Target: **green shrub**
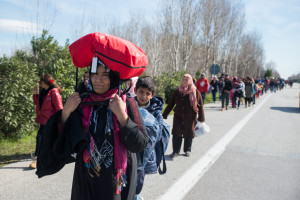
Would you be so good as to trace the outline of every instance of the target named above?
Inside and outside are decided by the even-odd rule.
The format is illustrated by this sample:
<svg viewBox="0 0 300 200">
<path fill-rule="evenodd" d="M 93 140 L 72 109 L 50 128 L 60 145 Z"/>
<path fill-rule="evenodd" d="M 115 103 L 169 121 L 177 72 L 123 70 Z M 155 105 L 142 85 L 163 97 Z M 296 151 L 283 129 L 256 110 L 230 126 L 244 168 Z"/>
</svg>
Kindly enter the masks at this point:
<svg viewBox="0 0 300 200">
<path fill-rule="evenodd" d="M 165 101 L 165 103 L 168 103 L 171 97 L 175 90 L 179 87 L 181 83 L 182 77 L 186 72 L 184 71 L 180 71 L 182 72 L 176 72 L 172 73 L 166 72 L 163 73 L 159 76 L 155 78 L 155 80 L 157 84 L 157 95 L 162 97 Z"/>
<path fill-rule="evenodd" d="M 56 82 L 62 87 L 61 95 L 64 103 L 67 100 L 68 96 L 74 92 L 75 85 L 75 81 L 76 67 L 73 65 L 70 53 L 69 52 L 69 44 L 68 39 L 64 46 L 59 46 L 57 42 L 45 29 L 42 34 L 39 38 L 34 38 L 31 40 L 32 50 L 32 56 L 30 57 L 30 61 L 35 64 L 37 72 L 38 78 L 45 74 L 51 74 Z M 79 75 L 79 82 L 83 76 Z"/>
<path fill-rule="evenodd" d="M 201 75 L 200 70 L 197 70 L 195 77 L 197 81 L 200 77 L 200 73 Z"/>
<path fill-rule="evenodd" d="M 40 38 L 33 38 L 31 41 L 32 48 L 30 52 L 17 51 L 14 55 L 9 58 L 4 55 L 0 60 L 0 80 L 1 84 L 0 93 L 0 138 L 5 138 L 9 137 L 18 138 L 27 133 L 32 131 L 37 125 L 34 121 L 36 115 L 32 97 L 32 90 L 39 80 L 41 75 L 46 74 L 51 74 L 56 82 L 63 88 L 61 95 L 64 103 L 69 95 L 74 92 L 75 82 L 76 67 L 73 66 L 71 57 L 68 49 L 69 45 L 68 40 L 64 46 L 59 46 L 57 41 L 44 30 Z M 79 76 L 79 82 L 82 77 L 83 76 Z"/>
<path fill-rule="evenodd" d="M 35 109 L 32 98 L 32 89 L 36 83 L 36 71 L 33 65 L 27 62 L 26 53 L 18 50 L 13 57 L 9 58 L 5 57 L 0 58 L 0 80 L 1 84 L 0 95 L 0 136 L 5 138 L 10 137 L 18 138 L 34 129 L 36 125 L 34 121 L 35 115 Z"/>
</svg>

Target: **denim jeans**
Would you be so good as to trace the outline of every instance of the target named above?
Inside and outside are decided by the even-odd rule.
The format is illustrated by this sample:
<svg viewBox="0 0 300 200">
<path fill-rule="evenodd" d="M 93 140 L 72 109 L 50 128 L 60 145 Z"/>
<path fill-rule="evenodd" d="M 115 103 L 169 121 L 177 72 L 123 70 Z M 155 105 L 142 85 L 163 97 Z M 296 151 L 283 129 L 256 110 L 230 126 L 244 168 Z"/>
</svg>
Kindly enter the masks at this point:
<svg viewBox="0 0 300 200">
<path fill-rule="evenodd" d="M 201 93 L 202 99 L 203 105 L 204 103 L 204 102 L 206 94 L 205 93 Z"/>
</svg>

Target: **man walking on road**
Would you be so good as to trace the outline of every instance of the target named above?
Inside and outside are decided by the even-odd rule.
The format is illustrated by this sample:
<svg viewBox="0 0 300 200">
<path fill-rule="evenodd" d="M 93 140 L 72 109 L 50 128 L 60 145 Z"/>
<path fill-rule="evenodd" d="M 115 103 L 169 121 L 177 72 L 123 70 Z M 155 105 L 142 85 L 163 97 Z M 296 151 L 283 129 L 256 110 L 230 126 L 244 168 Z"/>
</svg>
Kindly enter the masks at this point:
<svg viewBox="0 0 300 200">
<path fill-rule="evenodd" d="M 230 90 L 231 90 L 233 86 L 232 87 L 232 83 L 229 78 L 228 74 L 226 74 L 224 80 L 224 88 L 222 90 L 222 111 L 224 111 L 224 102 L 226 99 L 226 110 L 228 110 L 229 100 Z"/>
<path fill-rule="evenodd" d="M 203 105 L 204 103 L 205 97 L 209 89 L 209 83 L 205 76 L 205 73 L 202 73 L 200 79 L 199 78 L 196 84 L 196 87 L 199 91 L 201 93 Z"/>
</svg>

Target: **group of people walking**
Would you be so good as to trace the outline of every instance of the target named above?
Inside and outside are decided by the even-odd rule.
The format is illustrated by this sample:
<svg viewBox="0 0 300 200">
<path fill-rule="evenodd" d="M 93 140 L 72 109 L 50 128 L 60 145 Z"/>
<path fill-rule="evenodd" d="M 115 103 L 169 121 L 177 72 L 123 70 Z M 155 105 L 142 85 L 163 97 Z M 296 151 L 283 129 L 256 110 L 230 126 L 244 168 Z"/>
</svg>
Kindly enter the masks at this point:
<svg viewBox="0 0 300 200">
<path fill-rule="evenodd" d="M 193 82 L 192 76 L 186 73 L 182 78 L 181 84 L 174 92 L 166 108 L 163 113 L 164 103 L 162 98 L 156 96 L 156 82 L 150 77 L 142 77 L 135 81 L 136 84 L 131 84 L 134 88 L 134 95 L 130 94 L 118 96 L 116 85 L 118 78 L 101 63 L 98 66 L 96 74 L 89 72 L 81 83 L 81 94 L 75 92 L 70 96 L 63 107 L 59 91 L 60 87 L 56 84 L 51 75 L 46 74 L 41 77 L 40 84 L 41 88 L 39 92 L 37 86 L 33 90 L 33 97 L 37 113 L 36 121 L 41 124 L 37 137 L 36 153 L 37 159 L 37 175 L 40 177 L 54 173 L 62 168 L 66 161 L 71 159 L 72 147 L 77 147 L 72 192 L 72 199 L 94 199 L 100 196 L 106 199 L 125 199 L 123 195 L 129 199 L 141 199 L 135 187 L 139 185 L 140 179 L 139 163 L 143 163 L 139 154 L 151 144 L 151 137 L 154 133 L 149 132 L 145 125 L 147 119 L 143 119 L 141 112 L 139 111 L 140 128 L 135 119 L 133 105 L 128 99 L 133 97 L 138 107 L 145 109 L 154 116 L 161 129 L 163 121 L 174 108 L 174 119 L 172 132 L 173 150 L 170 158 L 174 158 L 179 155 L 182 143 L 184 140 L 184 155 L 188 157 L 191 153 L 192 143 L 194 136 L 194 128 L 197 121 L 204 122 L 204 113 L 201 93 L 197 89 Z M 84 104 L 95 100 L 104 102 L 111 98 L 108 105 L 96 105 Z M 36 169 L 36 160 L 29 166 Z M 115 148 L 121 153 L 121 157 L 117 156 Z M 62 158 L 57 158 L 56 152 L 60 152 Z M 127 181 L 124 177 L 126 171 Z M 118 135 L 114 134 L 117 129 Z M 55 163 L 59 166 L 53 165 Z"/>
<path fill-rule="evenodd" d="M 272 81 L 256 79 L 236 77 L 230 78 L 227 74 L 218 78 L 215 75 L 209 83 L 204 74 L 195 82 L 190 74 L 184 75 L 179 86 L 174 92 L 164 110 L 164 102 L 162 98 L 155 96 L 157 87 L 155 81 L 150 77 L 133 77 L 128 83 L 128 94 L 119 96 L 117 92 L 119 78 L 102 63 L 98 63 L 96 74 L 88 70 L 84 75 L 84 79 L 80 84 L 79 91 L 72 94 L 68 99 L 63 107 L 62 100 L 59 92 L 60 88 L 49 73 L 40 77 L 40 91 L 36 86 L 33 90 L 33 99 L 36 106 L 36 122 L 40 124 L 37 136 L 35 159 L 29 166 L 36 169 L 36 155 L 38 160 L 38 169 L 37 173 L 39 177 L 57 172 L 66 162 L 72 153 L 76 152 L 75 166 L 72 191 L 72 199 L 93 199 L 99 196 L 109 199 L 123 199 L 122 194 L 129 199 L 142 199 L 139 195 L 142 189 L 145 175 L 150 173 L 143 171 L 155 154 L 155 149 L 163 128 L 163 119 L 167 118 L 170 112 L 174 110 L 172 134 L 172 153 L 169 157 L 173 159 L 180 155 L 181 146 L 183 141 L 183 151 L 185 156 L 190 157 L 192 150 L 192 143 L 195 136 L 194 129 L 197 122 L 203 123 L 205 119 L 203 103 L 208 92 L 212 92 L 213 102 L 216 103 L 218 91 L 222 104 L 222 111 L 228 108 L 230 99 L 233 107 L 238 109 L 242 103 L 247 107 L 255 104 L 255 99 L 272 87 Z M 155 134 L 151 133 L 155 128 L 149 130 L 146 125 L 148 119 L 143 117 L 139 109 L 139 124 L 135 119 L 133 105 L 129 98 L 133 98 L 138 107 L 147 111 L 155 118 L 158 127 Z M 63 154 L 64 159 L 58 158 L 54 155 L 49 156 L 49 150 Z M 53 138 L 55 134 L 55 143 L 49 144 L 49 137 Z M 88 103 L 94 101 L 104 102 L 96 105 Z M 53 168 L 53 163 L 60 163 L 57 169 Z M 142 157 L 149 154 L 149 161 Z M 158 166 L 151 173 L 156 173 Z M 63 139 L 58 135 L 64 135 Z M 121 151 L 121 155 L 115 154 Z M 97 186 L 102 189 L 93 188 Z M 103 103 L 109 100 L 108 104 Z"/>
<path fill-rule="evenodd" d="M 221 101 L 221 111 L 228 110 L 230 100 L 232 104 L 232 108 L 236 108 L 239 109 L 241 104 L 245 104 L 245 108 L 252 106 L 250 105 L 255 105 L 257 99 L 269 90 L 272 92 L 283 89 L 285 82 L 283 79 L 275 78 L 269 79 L 268 77 L 264 78 L 254 78 L 248 77 L 244 78 L 240 77 L 231 77 L 227 74 L 223 75 L 218 78 L 214 75 L 208 87 L 206 88 L 211 88 L 210 90 L 212 94 L 213 102 L 214 104 L 216 101 L 216 95 L 219 90 L 219 97 Z"/>
<path fill-rule="evenodd" d="M 186 74 L 181 78 L 181 83 L 172 95 L 165 109 L 163 98 L 156 96 L 157 87 L 153 77 L 133 77 L 128 81 L 126 90 L 120 90 L 122 83 L 120 73 L 116 73 L 112 70 L 113 66 L 104 64 L 103 60 L 94 58 L 87 63 L 92 63 L 90 69 L 84 73 L 84 79 L 80 84 L 78 90 L 69 96 L 63 107 L 61 96 L 59 92 L 60 88 L 51 75 L 47 74 L 40 78 L 40 91 L 36 86 L 33 90 L 33 99 L 36 106 L 36 121 L 40 126 L 37 136 L 35 159 L 30 165 L 31 168 L 37 168 L 36 174 L 40 177 L 53 174 L 61 170 L 66 163 L 75 162 L 75 165 L 71 195 L 71 200 L 90 199 L 127 200 L 142 199 L 140 193 L 143 187 L 145 175 L 159 172 L 161 174 L 165 173 L 166 169 L 160 170 L 160 164 L 164 157 L 170 135 L 169 125 L 164 121 L 173 109 L 174 111 L 172 134 L 172 151 L 170 158 L 174 159 L 180 155 L 181 146 L 183 142 L 184 156 L 189 157 L 192 152 L 192 145 L 195 134 L 194 128 L 198 122 L 205 123 L 205 116 L 203 107 L 206 95 L 211 91 L 215 104 L 218 91 L 222 101 L 222 110 L 228 109 L 230 97 L 234 107 L 240 108 L 241 101 L 244 97 L 246 107 L 256 102 L 254 100 L 260 92 L 266 91 L 270 83 L 264 84 L 251 78 L 230 78 L 227 74 L 219 78 L 213 77 L 210 83 L 203 72 L 196 82 L 190 74 Z"/>
</svg>

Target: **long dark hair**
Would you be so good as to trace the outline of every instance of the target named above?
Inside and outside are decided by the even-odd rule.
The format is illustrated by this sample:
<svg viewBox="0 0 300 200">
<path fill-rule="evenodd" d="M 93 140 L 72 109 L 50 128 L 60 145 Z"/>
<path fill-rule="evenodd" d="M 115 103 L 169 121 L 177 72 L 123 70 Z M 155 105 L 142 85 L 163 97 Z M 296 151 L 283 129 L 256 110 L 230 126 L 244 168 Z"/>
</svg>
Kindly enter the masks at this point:
<svg viewBox="0 0 300 200">
<path fill-rule="evenodd" d="M 54 81 L 53 77 L 49 74 L 44 74 L 46 75 L 42 75 L 40 78 L 40 82 L 42 81 L 50 87 L 54 88 L 58 88 L 61 92 L 61 87 Z"/>
</svg>

